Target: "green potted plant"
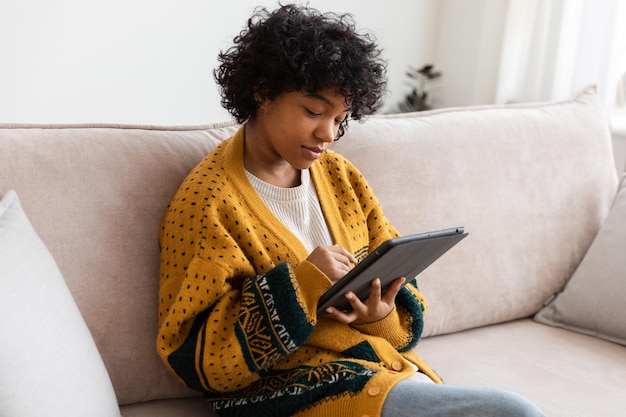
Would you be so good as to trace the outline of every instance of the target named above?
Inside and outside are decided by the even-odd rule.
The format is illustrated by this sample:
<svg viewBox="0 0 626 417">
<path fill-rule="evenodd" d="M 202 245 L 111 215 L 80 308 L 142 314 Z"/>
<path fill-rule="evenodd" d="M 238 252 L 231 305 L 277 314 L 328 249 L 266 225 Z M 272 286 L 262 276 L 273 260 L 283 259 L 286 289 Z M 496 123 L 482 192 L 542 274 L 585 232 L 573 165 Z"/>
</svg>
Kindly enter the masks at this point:
<svg viewBox="0 0 626 417">
<path fill-rule="evenodd" d="M 430 64 L 427 64 L 420 68 L 410 67 L 406 74 L 410 79 L 410 83 L 413 87 L 410 93 L 406 95 L 404 100 L 398 106 L 401 112 L 407 112 L 428 110 L 432 108 L 428 105 L 428 88 L 430 83 L 441 77 L 442 73 L 439 71 L 434 71 L 434 65 Z"/>
</svg>

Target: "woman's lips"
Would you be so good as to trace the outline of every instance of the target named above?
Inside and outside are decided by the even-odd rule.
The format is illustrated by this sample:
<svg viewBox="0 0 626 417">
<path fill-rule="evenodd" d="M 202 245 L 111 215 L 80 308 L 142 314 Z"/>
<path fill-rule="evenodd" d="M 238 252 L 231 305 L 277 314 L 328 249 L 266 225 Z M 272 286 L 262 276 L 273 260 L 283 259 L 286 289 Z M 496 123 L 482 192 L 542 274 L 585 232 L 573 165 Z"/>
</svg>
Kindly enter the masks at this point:
<svg viewBox="0 0 626 417">
<path fill-rule="evenodd" d="M 318 159 L 324 151 L 324 149 L 323 148 L 315 147 L 308 147 L 304 146 L 302 147 L 304 151 L 306 156 L 311 159 Z"/>
</svg>

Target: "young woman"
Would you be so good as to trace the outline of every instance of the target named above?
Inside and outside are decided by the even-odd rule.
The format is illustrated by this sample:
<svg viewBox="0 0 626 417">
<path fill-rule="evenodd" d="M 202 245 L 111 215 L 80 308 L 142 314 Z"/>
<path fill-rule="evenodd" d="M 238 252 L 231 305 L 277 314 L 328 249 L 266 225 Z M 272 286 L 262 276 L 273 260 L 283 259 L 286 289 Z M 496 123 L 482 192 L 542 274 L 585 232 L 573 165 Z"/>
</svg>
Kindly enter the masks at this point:
<svg viewBox="0 0 626 417">
<path fill-rule="evenodd" d="M 375 42 L 367 35 L 358 34 L 350 17 L 322 13 L 310 8 L 286 4 L 271 12 L 259 8 L 229 50 L 221 54 L 215 77 L 222 90 L 222 103 L 242 125 L 236 134 L 212 151 L 187 177 L 167 208 L 159 237 L 162 255 L 161 265 L 158 351 L 169 371 L 183 383 L 206 394 L 209 406 L 222 416 L 407 416 L 462 415 L 541 416 L 534 406 L 519 397 L 500 391 L 441 385 L 441 379 L 414 351 L 422 331 L 426 304 L 414 281 L 403 287 L 401 277 L 382 295 L 379 281 L 373 281 L 370 298 L 360 301 L 351 293 L 345 294 L 353 309 L 347 313 L 330 308 L 322 317 L 315 314 L 319 297 L 378 244 L 399 234 L 386 218 L 365 179 L 351 163 L 328 148 L 344 133 L 349 120 L 360 120 L 377 109 L 385 89 L 385 63 Z"/>
</svg>

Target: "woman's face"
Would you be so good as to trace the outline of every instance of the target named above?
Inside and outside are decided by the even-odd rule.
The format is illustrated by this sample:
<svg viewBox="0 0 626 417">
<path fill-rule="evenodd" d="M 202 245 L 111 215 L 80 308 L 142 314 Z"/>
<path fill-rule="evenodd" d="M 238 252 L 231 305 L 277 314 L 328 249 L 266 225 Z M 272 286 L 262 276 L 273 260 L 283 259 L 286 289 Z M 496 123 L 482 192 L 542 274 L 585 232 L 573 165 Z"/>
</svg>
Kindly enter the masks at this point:
<svg viewBox="0 0 626 417">
<path fill-rule="evenodd" d="M 308 169 L 316 159 L 320 157 L 337 136 L 340 124 L 347 116 L 349 110 L 346 105 L 345 97 L 336 93 L 334 89 L 326 89 L 316 93 L 298 92 L 283 93 L 274 100 L 264 102 L 258 110 L 256 118 L 250 124 L 250 129 L 246 131 L 246 140 L 254 149 L 256 159 L 269 167 L 287 163 L 297 170 Z"/>
</svg>

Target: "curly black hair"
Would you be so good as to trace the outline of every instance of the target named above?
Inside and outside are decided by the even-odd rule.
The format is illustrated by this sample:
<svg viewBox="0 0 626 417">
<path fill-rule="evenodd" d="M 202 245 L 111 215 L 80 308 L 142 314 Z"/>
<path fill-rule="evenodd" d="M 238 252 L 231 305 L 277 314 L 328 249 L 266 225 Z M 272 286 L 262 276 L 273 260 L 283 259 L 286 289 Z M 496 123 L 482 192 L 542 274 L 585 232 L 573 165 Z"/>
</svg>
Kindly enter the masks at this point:
<svg viewBox="0 0 626 417">
<path fill-rule="evenodd" d="M 386 89 L 386 74 L 387 62 L 381 58 L 381 50 L 371 35 L 357 33 L 352 15 L 348 14 L 321 13 L 313 8 L 295 5 L 280 5 L 278 9 L 271 12 L 264 8 L 257 8 L 247 23 L 247 27 L 234 39 L 234 45 L 225 52 L 220 52 L 218 59 L 221 64 L 213 73 L 222 95 L 221 105 L 240 123 L 254 119 L 261 102 L 274 99 L 284 92 L 300 91 L 314 93 L 327 88 L 334 88 L 344 97 L 349 108 L 349 115 L 340 126 L 338 137 L 342 136 L 347 126 L 348 119 L 359 121 L 379 108 Z"/>
</svg>

